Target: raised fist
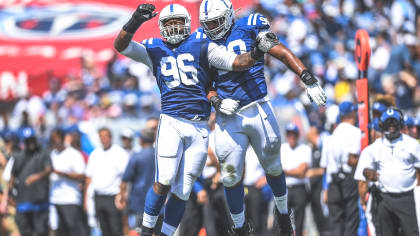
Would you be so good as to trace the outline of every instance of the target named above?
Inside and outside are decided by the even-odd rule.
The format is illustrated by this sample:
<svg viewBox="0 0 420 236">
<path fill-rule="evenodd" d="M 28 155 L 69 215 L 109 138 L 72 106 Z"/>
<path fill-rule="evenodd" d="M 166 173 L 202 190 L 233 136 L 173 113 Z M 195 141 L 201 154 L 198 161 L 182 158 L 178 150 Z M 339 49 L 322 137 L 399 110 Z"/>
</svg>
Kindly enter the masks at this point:
<svg viewBox="0 0 420 236">
<path fill-rule="evenodd" d="M 137 7 L 137 8 L 128 22 L 123 26 L 123 30 L 127 31 L 126 32 L 134 34 L 139 27 L 145 22 L 151 19 L 157 15 L 159 13 L 155 12 L 154 13 L 155 7 L 153 4 L 142 4 Z"/>
<path fill-rule="evenodd" d="M 145 23 L 144 22 L 149 20 L 156 16 L 158 13 L 153 11 L 155 11 L 155 6 L 152 4 L 140 4 L 137 8 L 135 12 L 133 14 L 133 18 L 134 18 L 141 23 Z"/>
</svg>

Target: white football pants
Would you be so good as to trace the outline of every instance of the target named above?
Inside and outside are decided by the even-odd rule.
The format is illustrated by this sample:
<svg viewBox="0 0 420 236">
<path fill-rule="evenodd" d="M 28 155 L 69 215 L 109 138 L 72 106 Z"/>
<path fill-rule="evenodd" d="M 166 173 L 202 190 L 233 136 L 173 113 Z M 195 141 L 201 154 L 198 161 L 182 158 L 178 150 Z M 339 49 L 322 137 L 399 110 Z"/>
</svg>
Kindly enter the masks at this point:
<svg viewBox="0 0 420 236">
<path fill-rule="evenodd" d="M 157 157 L 156 166 L 156 181 L 164 185 L 170 185 L 172 193 L 182 200 L 188 200 L 191 191 L 194 183 L 201 174 L 207 158 L 208 146 L 208 139 L 209 131 L 207 121 L 192 121 L 185 119 L 172 117 L 161 113 L 158 130 L 156 148 Z"/>
<path fill-rule="evenodd" d="M 279 126 L 271 103 L 268 98 L 263 98 L 248 105 L 242 108 L 235 114 L 230 116 L 218 113 L 216 118 L 215 139 L 215 151 L 221 165 L 222 180 L 225 187 L 232 187 L 241 181 L 244 168 L 245 156 L 249 143 L 253 148 L 261 165 L 264 169 L 265 173 L 274 176 L 279 176 L 282 172 L 282 167 L 280 157 L 280 148 L 281 142 Z"/>
</svg>

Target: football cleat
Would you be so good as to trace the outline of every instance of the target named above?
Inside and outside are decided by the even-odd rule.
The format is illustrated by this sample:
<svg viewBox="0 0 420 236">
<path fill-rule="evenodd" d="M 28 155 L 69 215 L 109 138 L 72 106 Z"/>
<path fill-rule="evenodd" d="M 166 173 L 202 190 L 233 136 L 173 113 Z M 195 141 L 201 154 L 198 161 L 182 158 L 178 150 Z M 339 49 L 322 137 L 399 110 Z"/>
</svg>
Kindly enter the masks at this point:
<svg viewBox="0 0 420 236">
<path fill-rule="evenodd" d="M 248 221 L 247 220 L 241 228 L 233 228 L 229 230 L 229 234 L 232 236 L 252 236 L 253 230 L 253 226 L 251 222 Z"/>
<path fill-rule="evenodd" d="M 274 212 L 274 216 L 276 220 L 279 227 L 279 236 L 294 236 L 294 214 L 293 210 L 289 208 L 288 213 L 289 214 L 280 214 L 280 213 L 277 208 L 278 207 L 275 207 Z"/>
</svg>

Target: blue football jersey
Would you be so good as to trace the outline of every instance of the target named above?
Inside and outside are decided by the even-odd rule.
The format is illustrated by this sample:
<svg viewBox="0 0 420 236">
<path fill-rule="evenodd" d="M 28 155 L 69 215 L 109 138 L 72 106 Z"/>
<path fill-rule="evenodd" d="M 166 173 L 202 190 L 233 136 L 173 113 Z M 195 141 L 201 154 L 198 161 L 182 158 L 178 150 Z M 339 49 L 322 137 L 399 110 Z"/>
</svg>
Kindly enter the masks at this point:
<svg viewBox="0 0 420 236">
<path fill-rule="evenodd" d="M 210 104 L 206 96 L 210 83 L 210 75 L 211 71 L 208 61 L 208 40 L 203 40 L 205 35 L 199 32 L 194 32 L 177 47 L 172 47 L 161 39 L 157 38 L 146 39 L 141 43 L 146 47 L 149 57 L 151 58 L 153 69 L 153 73 L 157 80 L 157 83 L 161 93 L 161 105 L 162 113 L 167 115 L 189 119 L 202 120 L 207 119 L 210 113 Z"/>
<path fill-rule="evenodd" d="M 244 106 L 267 95 L 267 86 L 265 82 L 264 71 L 264 60 L 262 59 L 255 63 L 249 70 L 238 72 L 231 72 L 220 70 L 217 71 L 214 85 L 218 94 L 222 98 L 229 98 L 240 101 L 240 106 Z M 256 37 L 259 32 L 269 30 L 269 24 L 267 19 L 261 14 L 255 13 L 243 18 L 236 20 L 232 26 L 231 30 L 225 38 L 213 41 L 219 45 L 224 45 L 230 51 L 240 54 L 248 52 L 255 46 Z"/>
</svg>

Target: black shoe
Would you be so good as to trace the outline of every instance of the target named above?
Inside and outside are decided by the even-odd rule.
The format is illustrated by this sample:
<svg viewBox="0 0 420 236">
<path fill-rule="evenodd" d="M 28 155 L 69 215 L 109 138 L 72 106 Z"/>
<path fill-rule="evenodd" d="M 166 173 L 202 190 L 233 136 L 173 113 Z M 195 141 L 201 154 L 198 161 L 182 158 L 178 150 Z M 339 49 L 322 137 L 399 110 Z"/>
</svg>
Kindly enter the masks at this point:
<svg viewBox="0 0 420 236">
<path fill-rule="evenodd" d="M 274 212 L 274 216 L 276 220 L 279 227 L 279 236 L 293 236 L 294 234 L 294 214 L 293 210 L 289 208 L 288 213 L 289 214 L 280 214 L 277 208 L 278 207 L 275 207 Z"/>
<path fill-rule="evenodd" d="M 253 226 L 251 222 L 247 221 L 245 221 L 244 225 L 240 228 L 233 228 L 229 230 L 229 234 L 232 236 L 252 236 L 253 230 Z"/>
<path fill-rule="evenodd" d="M 155 231 L 151 228 L 147 228 L 149 227 L 142 226 L 141 231 L 141 235 L 144 236 L 153 236 L 153 231 Z"/>
</svg>

